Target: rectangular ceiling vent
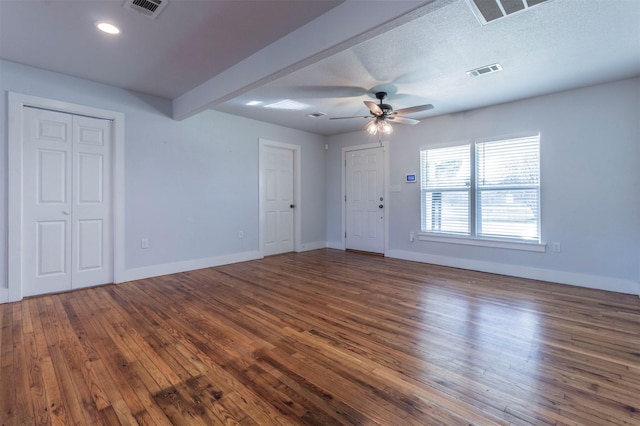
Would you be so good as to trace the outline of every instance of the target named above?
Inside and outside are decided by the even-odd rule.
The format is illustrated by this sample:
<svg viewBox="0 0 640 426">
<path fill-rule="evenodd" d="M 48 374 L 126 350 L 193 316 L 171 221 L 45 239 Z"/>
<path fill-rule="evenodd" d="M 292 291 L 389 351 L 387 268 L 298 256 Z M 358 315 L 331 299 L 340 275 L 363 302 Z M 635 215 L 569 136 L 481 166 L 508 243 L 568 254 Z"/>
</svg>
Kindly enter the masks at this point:
<svg viewBox="0 0 640 426">
<path fill-rule="evenodd" d="M 552 0 L 466 0 L 472 11 L 481 24 L 485 25 L 498 19 L 530 9 L 532 7 Z"/>
<path fill-rule="evenodd" d="M 468 75 L 473 77 L 477 77 L 479 76 L 497 72 L 502 70 L 502 66 L 500 64 L 496 63 L 496 64 L 489 65 L 478 68 L 468 71 L 467 72 Z"/>
<path fill-rule="evenodd" d="M 166 6 L 168 2 L 167 0 L 125 0 L 124 8 L 128 9 L 133 10 L 143 15 L 151 18 L 155 20 L 158 16 Z"/>
</svg>

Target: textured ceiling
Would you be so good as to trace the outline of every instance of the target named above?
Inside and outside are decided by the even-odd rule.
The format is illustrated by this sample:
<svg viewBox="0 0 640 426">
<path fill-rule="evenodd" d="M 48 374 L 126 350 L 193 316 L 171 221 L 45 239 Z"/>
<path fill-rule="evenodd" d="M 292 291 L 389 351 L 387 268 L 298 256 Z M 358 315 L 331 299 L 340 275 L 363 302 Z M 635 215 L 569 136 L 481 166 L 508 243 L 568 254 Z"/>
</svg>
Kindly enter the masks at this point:
<svg viewBox="0 0 640 426">
<path fill-rule="evenodd" d="M 374 91 L 389 91 L 388 103 L 396 109 L 430 103 L 436 108 L 408 116 L 417 119 L 640 75 L 640 0 L 552 0 L 482 26 L 465 0 L 397 1 L 340 1 L 305 0 L 220 1 L 172 0 L 156 21 L 122 8 L 124 1 L 0 0 L 0 58 L 173 99 L 175 118 L 181 119 L 208 108 L 321 134 L 333 134 L 358 130 L 366 123 L 366 119 L 332 120 L 328 117 L 368 114 L 362 100 L 372 100 Z M 108 37 L 93 30 L 93 20 L 112 19 L 124 28 L 120 37 Z M 499 62 L 504 71 L 471 79 L 465 71 Z M 289 98 L 307 106 L 301 110 L 284 110 L 263 107 Z M 317 119 L 305 116 L 316 111 L 328 114 Z M 246 106 L 249 101 L 262 102 L 256 106 Z"/>
<path fill-rule="evenodd" d="M 329 121 L 329 117 L 367 115 L 367 109 L 361 100 L 372 100 L 374 91 L 383 90 L 390 92 L 387 101 L 396 109 L 430 103 L 436 108 L 408 116 L 420 118 L 475 108 L 628 77 L 640 75 L 640 1 L 555 0 L 483 26 L 477 20 L 464 0 L 458 0 L 388 32 L 213 108 L 219 110 L 325 134 L 333 134 L 360 129 L 367 121 L 363 119 Z M 261 100 L 268 104 L 283 98 L 294 99 L 310 106 L 303 111 L 287 112 L 244 105 L 251 100 Z M 499 62 L 504 71 L 474 78 L 467 75 L 465 71 Z M 325 112 L 327 116 L 316 118 L 305 117 L 308 112 Z"/>
</svg>

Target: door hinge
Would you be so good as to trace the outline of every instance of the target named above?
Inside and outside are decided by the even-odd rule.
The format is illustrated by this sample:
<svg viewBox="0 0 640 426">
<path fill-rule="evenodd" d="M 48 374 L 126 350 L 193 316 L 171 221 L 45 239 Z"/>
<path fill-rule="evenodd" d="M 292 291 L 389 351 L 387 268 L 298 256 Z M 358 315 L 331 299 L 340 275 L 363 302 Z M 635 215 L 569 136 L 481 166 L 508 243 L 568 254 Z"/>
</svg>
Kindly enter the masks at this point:
<svg viewBox="0 0 640 426">
<path fill-rule="evenodd" d="M 347 232 L 345 230 L 345 239 L 347 236 Z"/>
<path fill-rule="evenodd" d="M 346 202 L 347 201 L 347 197 L 345 194 L 344 201 Z"/>
</svg>

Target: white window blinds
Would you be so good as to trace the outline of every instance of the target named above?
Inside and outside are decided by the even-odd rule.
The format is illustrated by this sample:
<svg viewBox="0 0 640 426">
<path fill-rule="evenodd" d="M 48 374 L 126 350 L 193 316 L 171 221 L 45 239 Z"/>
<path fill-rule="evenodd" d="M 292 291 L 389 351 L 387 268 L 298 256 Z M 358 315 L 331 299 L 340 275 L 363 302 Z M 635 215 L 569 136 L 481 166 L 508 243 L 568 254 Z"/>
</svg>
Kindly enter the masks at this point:
<svg viewBox="0 0 640 426">
<path fill-rule="evenodd" d="M 480 142 L 443 148 L 421 150 L 421 216 L 423 232 L 449 233 L 467 235 L 472 237 L 540 241 L 540 217 L 539 213 L 540 187 L 540 158 L 539 135 L 535 136 Z"/>
<path fill-rule="evenodd" d="M 470 198 L 470 145 L 464 145 L 421 151 L 422 226 L 423 231 L 445 232 L 463 234 L 468 234 L 470 226 L 469 216 Z"/>
<path fill-rule="evenodd" d="M 539 221 L 539 171 L 540 165 L 539 136 L 532 137 L 476 143 L 476 158 L 477 180 L 476 188 L 477 206 L 476 224 L 478 236 L 485 237 L 512 238 L 538 241 L 540 236 Z"/>
</svg>

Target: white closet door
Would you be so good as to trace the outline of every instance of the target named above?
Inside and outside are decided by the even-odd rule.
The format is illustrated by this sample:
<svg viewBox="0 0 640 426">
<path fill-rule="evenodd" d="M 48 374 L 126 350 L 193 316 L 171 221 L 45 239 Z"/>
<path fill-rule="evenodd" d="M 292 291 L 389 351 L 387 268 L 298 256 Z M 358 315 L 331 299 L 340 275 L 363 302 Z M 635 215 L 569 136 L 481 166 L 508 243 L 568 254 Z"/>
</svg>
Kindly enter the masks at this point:
<svg viewBox="0 0 640 426">
<path fill-rule="evenodd" d="M 72 263 L 72 288 L 79 288 L 113 282 L 112 252 L 111 175 L 111 121 L 75 116 L 73 120 L 73 191 L 72 218 L 73 222 Z"/>
<path fill-rule="evenodd" d="M 82 117 L 56 112 L 25 108 L 23 159 L 23 295 L 29 296 L 112 282 L 113 274 L 112 248 L 110 126 L 110 121 Z"/>
<path fill-rule="evenodd" d="M 26 108 L 24 112 L 23 181 L 23 294 L 27 296 L 71 289 L 71 224 L 72 188 L 71 184 L 72 166 L 72 115 Z"/>
</svg>

